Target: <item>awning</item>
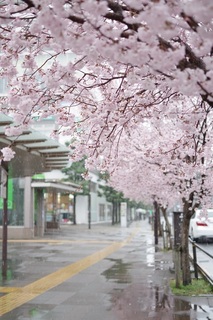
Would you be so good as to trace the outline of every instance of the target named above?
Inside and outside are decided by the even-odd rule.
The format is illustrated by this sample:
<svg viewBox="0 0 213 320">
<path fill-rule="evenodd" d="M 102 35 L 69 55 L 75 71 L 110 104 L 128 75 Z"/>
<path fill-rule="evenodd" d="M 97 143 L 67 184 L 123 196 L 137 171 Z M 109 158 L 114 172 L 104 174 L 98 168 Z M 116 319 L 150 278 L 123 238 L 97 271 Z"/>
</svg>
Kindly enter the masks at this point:
<svg viewBox="0 0 213 320">
<path fill-rule="evenodd" d="M 21 135 L 17 136 L 6 136 L 5 133 L 6 126 L 13 124 L 13 119 L 5 115 L 0 113 L 0 149 L 7 146 L 11 146 L 16 153 L 14 158 L 9 163 L 8 161 L 10 174 L 13 177 L 29 176 L 46 171 L 50 171 L 54 169 L 61 169 L 66 167 L 69 163 L 69 156 L 71 152 L 69 148 L 61 144 L 57 141 L 46 136 L 40 132 L 30 128 L 29 130 L 24 131 Z"/>
<path fill-rule="evenodd" d="M 73 193 L 77 192 L 80 193 L 82 192 L 79 185 L 70 183 L 62 182 L 57 182 L 39 181 L 34 181 L 31 183 L 31 187 L 36 188 L 46 189 L 46 191 L 50 192 L 54 190 L 59 193 Z"/>
</svg>

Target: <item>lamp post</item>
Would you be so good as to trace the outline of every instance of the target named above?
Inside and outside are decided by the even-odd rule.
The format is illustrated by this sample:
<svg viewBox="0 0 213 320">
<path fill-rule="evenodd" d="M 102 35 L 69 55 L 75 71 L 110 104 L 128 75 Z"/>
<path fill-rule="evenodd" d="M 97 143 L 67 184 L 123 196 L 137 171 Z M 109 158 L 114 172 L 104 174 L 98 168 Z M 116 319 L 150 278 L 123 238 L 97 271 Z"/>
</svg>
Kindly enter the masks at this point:
<svg viewBox="0 0 213 320">
<path fill-rule="evenodd" d="M 88 201 L 88 228 L 91 229 L 91 181 L 89 181 L 89 186 Z"/>
</svg>

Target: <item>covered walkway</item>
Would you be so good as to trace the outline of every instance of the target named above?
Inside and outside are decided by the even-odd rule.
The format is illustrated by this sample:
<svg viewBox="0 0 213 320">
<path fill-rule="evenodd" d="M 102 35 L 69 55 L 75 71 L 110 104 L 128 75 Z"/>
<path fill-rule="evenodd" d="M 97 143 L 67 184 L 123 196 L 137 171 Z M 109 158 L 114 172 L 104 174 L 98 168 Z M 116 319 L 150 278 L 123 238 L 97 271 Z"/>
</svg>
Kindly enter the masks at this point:
<svg viewBox="0 0 213 320">
<path fill-rule="evenodd" d="M 4 114 L 0 114 L 0 149 L 10 145 L 17 155 L 8 163 L 8 165 L 11 177 L 16 177 L 33 176 L 34 174 L 55 169 L 59 169 L 63 168 L 67 166 L 69 162 L 70 149 L 67 147 L 61 144 L 56 140 L 49 138 L 43 134 L 32 129 L 26 130 L 21 135 L 17 136 L 5 136 L 5 130 L 8 125 L 14 125 L 12 119 Z M 6 166 L 7 162 L 2 165 Z"/>
<path fill-rule="evenodd" d="M 5 133 L 7 126 L 16 126 L 8 115 L 0 114 L 0 149 L 10 146 L 15 153 L 15 157 L 11 161 L 7 162 L 2 161 L 0 168 L 1 176 L 0 192 L 1 201 L 0 206 L 2 227 L 0 229 L 0 234 L 6 243 L 6 237 L 15 239 L 22 238 L 33 238 L 35 234 L 35 212 L 34 204 L 36 200 L 37 212 L 36 231 L 39 236 L 44 235 L 45 224 L 44 201 L 44 190 L 55 190 L 55 192 L 68 192 L 72 193 L 80 187 L 76 185 L 68 182 L 56 181 L 58 182 L 44 181 L 32 181 L 32 176 L 41 173 L 64 168 L 69 165 L 70 149 L 57 141 L 49 138 L 40 132 L 32 129 L 26 130 L 21 134 L 17 136 L 6 136 Z M 9 195 L 6 189 L 7 185 L 6 181 L 10 178 L 12 181 L 9 186 L 11 199 L 5 198 Z M 37 198 L 35 201 L 34 189 L 38 190 Z M 3 203 L 7 202 L 7 206 Z M 5 210 L 6 206 L 8 210 Z"/>
</svg>

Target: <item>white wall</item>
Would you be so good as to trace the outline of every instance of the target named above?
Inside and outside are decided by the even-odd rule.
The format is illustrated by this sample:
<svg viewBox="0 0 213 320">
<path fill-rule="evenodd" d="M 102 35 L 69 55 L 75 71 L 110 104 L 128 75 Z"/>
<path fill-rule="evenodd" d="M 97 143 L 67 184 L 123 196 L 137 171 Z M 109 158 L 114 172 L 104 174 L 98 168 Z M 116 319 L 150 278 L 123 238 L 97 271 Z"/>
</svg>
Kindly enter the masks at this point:
<svg viewBox="0 0 213 320">
<path fill-rule="evenodd" d="M 108 215 L 107 216 L 108 205 L 112 205 L 110 203 L 106 201 L 105 197 L 100 197 L 95 193 L 91 193 L 91 221 L 92 223 L 105 222 L 109 222 Z M 80 195 L 76 196 L 76 224 L 87 224 L 88 222 L 88 196 L 87 196 Z M 103 204 L 105 208 L 105 216 L 104 220 L 100 221 L 99 212 L 99 204 Z"/>
</svg>

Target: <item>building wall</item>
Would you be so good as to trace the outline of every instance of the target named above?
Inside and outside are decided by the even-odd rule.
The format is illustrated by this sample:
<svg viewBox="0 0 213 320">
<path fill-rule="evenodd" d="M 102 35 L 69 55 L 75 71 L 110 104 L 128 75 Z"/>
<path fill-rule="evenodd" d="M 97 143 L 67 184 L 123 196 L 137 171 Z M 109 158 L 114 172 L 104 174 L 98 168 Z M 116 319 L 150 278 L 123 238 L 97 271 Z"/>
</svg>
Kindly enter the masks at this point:
<svg viewBox="0 0 213 320">
<path fill-rule="evenodd" d="M 111 222 L 111 220 L 112 204 L 106 201 L 105 197 L 99 197 L 97 193 L 91 192 L 91 223 L 110 222 Z M 76 198 L 76 224 L 87 224 L 88 222 L 88 196 L 84 195 L 77 195 Z"/>
</svg>

